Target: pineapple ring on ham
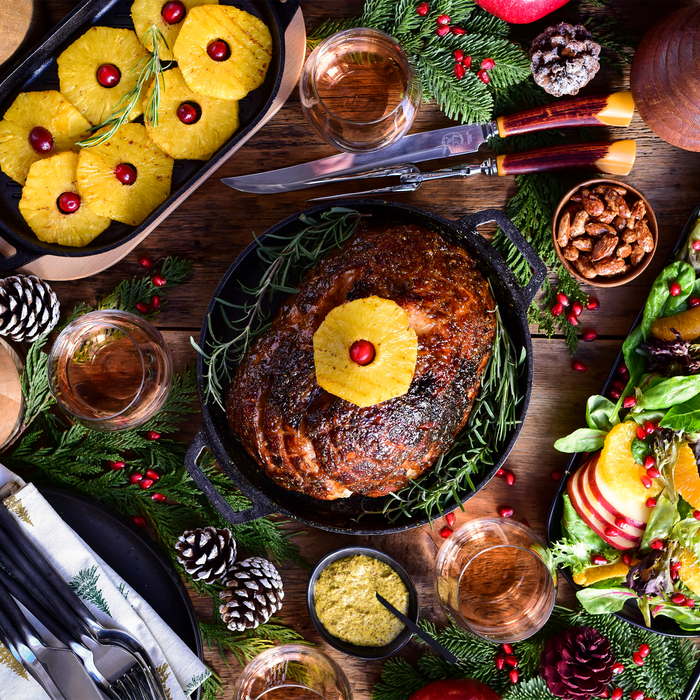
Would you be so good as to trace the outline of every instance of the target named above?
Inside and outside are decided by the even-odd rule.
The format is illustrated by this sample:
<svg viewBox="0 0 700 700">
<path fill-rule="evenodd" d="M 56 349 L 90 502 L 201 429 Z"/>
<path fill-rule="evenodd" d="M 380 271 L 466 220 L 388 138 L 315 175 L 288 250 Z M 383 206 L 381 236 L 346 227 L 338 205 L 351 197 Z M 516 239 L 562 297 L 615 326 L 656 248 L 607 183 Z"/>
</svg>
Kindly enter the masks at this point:
<svg viewBox="0 0 700 700">
<path fill-rule="evenodd" d="M 94 125 L 102 124 L 111 114 L 119 101 L 137 85 L 139 71 L 139 63 L 150 56 L 133 31 L 128 29 L 107 27 L 92 27 L 60 54 L 57 60 L 61 93 Z M 97 78 L 97 72 L 102 65 L 113 65 L 118 69 L 120 76 L 118 83 L 110 87 L 102 86 Z M 142 112 L 141 98 L 129 115 L 129 120 L 135 120 Z"/>
<path fill-rule="evenodd" d="M 147 119 L 145 125 L 150 137 L 165 153 L 177 159 L 207 160 L 229 139 L 239 126 L 238 101 L 213 98 L 193 92 L 186 84 L 179 69 L 175 68 L 163 73 L 163 87 L 158 112 L 158 126 L 152 126 Z M 202 113 L 194 123 L 186 124 L 181 121 L 177 113 L 179 106 L 184 103 L 197 103 Z M 152 83 L 143 104 L 148 100 L 153 89 Z"/>
<path fill-rule="evenodd" d="M 24 184 L 32 164 L 39 160 L 56 155 L 62 151 L 77 150 L 75 145 L 88 131 L 90 124 L 73 105 L 56 90 L 20 93 L 6 112 L 0 124 L 0 169 L 11 178 L 20 184 Z M 53 147 L 45 153 L 39 153 L 30 145 L 29 136 L 35 127 L 42 127 L 48 131 L 53 140 Z"/>
<path fill-rule="evenodd" d="M 263 83 L 272 56 L 272 39 L 268 28 L 261 20 L 246 12 L 231 6 L 213 5 L 202 5 L 189 11 L 172 50 L 188 86 L 197 93 L 221 99 L 240 100 L 250 91 L 258 87 Z M 214 41 L 224 41 L 231 55 L 224 60 L 215 60 L 208 55 L 207 48 Z"/>
<path fill-rule="evenodd" d="M 38 239 L 45 242 L 68 246 L 79 247 L 86 246 L 111 224 L 110 218 L 96 215 L 81 201 L 78 209 L 70 213 L 65 213 L 59 208 L 58 199 L 64 193 L 78 193 L 76 170 L 79 158 L 78 154 L 68 151 L 34 162 L 30 168 L 19 205 L 19 210 Z"/>
</svg>

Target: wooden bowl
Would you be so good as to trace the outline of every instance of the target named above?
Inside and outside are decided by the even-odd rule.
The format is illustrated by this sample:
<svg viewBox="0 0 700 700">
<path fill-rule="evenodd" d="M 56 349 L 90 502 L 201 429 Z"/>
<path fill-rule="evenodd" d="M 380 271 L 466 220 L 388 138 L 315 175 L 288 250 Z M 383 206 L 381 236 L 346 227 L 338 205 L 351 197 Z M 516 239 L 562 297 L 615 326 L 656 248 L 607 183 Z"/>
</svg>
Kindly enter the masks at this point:
<svg viewBox="0 0 700 700">
<path fill-rule="evenodd" d="M 625 183 L 618 180 L 610 179 L 596 178 L 584 182 L 571 189 L 562 199 L 556 209 L 552 222 L 552 234 L 553 246 L 560 261 L 571 276 L 581 283 L 596 287 L 609 288 L 624 285 L 637 277 L 646 269 L 656 252 L 658 245 L 658 227 L 655 215 L 648 201 L 641 192 Z M 649 229 L 653 237 L 654 247 L 652 251 L 646 254 L 640 264 L 624 274 L 606 278 L 600 276 L 593 279 L 588 279 L 581 275 L 571 262 L 564 258 L 557 240 L 557 233 L 560 215 L 574 194 L 584 188 L 592 188 L 604 184 L 624 187 L 629 194 L 633 194 L 644 202 Z"/>
</svg>

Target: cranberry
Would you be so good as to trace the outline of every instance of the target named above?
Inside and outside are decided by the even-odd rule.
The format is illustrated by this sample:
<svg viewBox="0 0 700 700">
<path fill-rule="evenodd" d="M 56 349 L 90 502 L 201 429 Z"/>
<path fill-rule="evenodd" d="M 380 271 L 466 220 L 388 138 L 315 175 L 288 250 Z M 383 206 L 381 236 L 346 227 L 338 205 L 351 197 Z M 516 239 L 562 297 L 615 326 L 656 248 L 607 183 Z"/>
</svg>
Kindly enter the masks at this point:
<svg viewBox="0 0 700 700">
<path fill-rule="evenodd" d="M 191 102 L 185 102 L 180 104 L 176 112 L 178 118 L 182 123 L 187 125 L 196 123 L 199 119 L 201 115 L 201 109 L 198 104 Z"/>
<path fill-rule="evenodd" d="M 102 87 L 111 88 L 115 86 L 120 82 L 121 76 L 119 69 L 112 64 L 103 64 L 98 68 L 97 75 L 98 82 Z"/>
<path fill-rule="evenodd" d="M 136 167 L 128 163 L 119 163 L 115 168 L 114 173 L 116 178 L 124 185 L 132 185 L 136 181 L 137 175 Z"/>
<path fill-rule="evenodd" d="M 352 361 L 359 365 L 364 366 L 369 364 L 375 359 L 375 349 L 372 343 L 366 340 L 357 340 L 350 346 L 350 357 Z"/>
<path fill-rule="evenodd" d="M 209 44 L 207 47 L 207 53 L 212 60 L 219 62 L 227 60 L 230 56 L 230 49 L 227 43 L 221 39 L 217 39 Z"/>
<path fill-rule="evenodd" d="M 37 153 L 42 154 L 50 152 L 53 147 L 53 139 L 51 133 L 43 127 L 37 126 L 30 131 L 28 139 L 31 146 Z"/>
<path fill-rule="evenodd" d="M 178 0 L 174 0 L 166 3 L 163 7 L 161 11 L 162 16 L 166 23 L 171 25 L 176 24 L 183 20 L 186 12 L 185 6 Z"/>
<path fill-rule="evenodd" d="M 58 208 L 62 213 L 67 215 L 75 212 L 80 208 L 81 202 L 80 196 L 78 194 L 71 192 L 63 192 L 57 199 L 57 204 Z"/>
</svg>

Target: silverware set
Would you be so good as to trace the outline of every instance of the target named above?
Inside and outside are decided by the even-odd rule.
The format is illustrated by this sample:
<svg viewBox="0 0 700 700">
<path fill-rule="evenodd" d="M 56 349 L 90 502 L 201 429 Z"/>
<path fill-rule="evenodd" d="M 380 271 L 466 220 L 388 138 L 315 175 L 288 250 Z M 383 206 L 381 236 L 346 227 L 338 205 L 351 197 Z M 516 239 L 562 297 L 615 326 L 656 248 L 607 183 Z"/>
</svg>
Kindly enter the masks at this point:
<svg viewBox="0 0 700 700">
<path fill-rule="evenodd" d="M 28 538 L 5 507 L 0 504 L 0 640 L 26 670 L 43 688 L 52 700 L 168 700 L 154 663 L 140 642 L 123 630 L 104 626 L 99 623 L 77 595 L 61 577 L 52 565 Z M 57 646 L 44 632 L 35 628 L 24 613 L 26 609 L 61 646 Z"/>
</svg>

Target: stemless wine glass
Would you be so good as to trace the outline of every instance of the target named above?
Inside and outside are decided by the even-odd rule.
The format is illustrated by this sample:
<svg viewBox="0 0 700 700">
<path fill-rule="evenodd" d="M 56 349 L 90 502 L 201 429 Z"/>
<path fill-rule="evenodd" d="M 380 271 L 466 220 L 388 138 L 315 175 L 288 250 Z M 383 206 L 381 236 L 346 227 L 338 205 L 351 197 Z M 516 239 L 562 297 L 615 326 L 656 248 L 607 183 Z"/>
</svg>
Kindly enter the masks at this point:
<svg viewBox="0 0 700 700">
<path fill-rule="evenodd" d="M 545 624 L 553 609 L 556 591 L 555 584 L 547 567 L 538 554 L 532 549 L 533 545 L 545 546 L 544 542 L 528 527 L 508 519 L 488 518 L 471 521 L 454 532 L 440 549 L 436 564 L 437 592 L 445 612 L 459 624 L 479 636 L 498 643 L 510 643 L 520 641 L 533 635 Z"/>
<path fill-rule="evenodd" d="M 63 410 L 75 420 L 88 427 L 99 430 L 124 430 L 143 424 L 162 407 L 169 393 L 172 377 L 172 361 L 170 352 L 160 332 L 146 320 L 133 314 L 116 310 L 100 310 L 85 314 L 68 324 L 58 337 L 50 353 L 48 372 L 51 392 Z"/>
<path fill-rule="evenodd" d="M 359 28 L 339 32 L 318 45 L 306 61 L 300 80 L 300 93 L 302 109 L 312 127 L 327 142 L 343 151 L 354 152 L 366 152 L 381 149 L 395 142 L 411 128 L 420 103 L 420 82 L 403 49 L 390 36 L 377 30 Z"/>
<path fill-rule="evenodd" d="M 352 694 L 348 680 L 342 669 L 324 653 L 313 647 L 296 644 L 289 644 L 271 648 L 254 658 L 244 669 L 234 688 L 233 700 L 334 700 L 352 700 Z"/>
</svg>

